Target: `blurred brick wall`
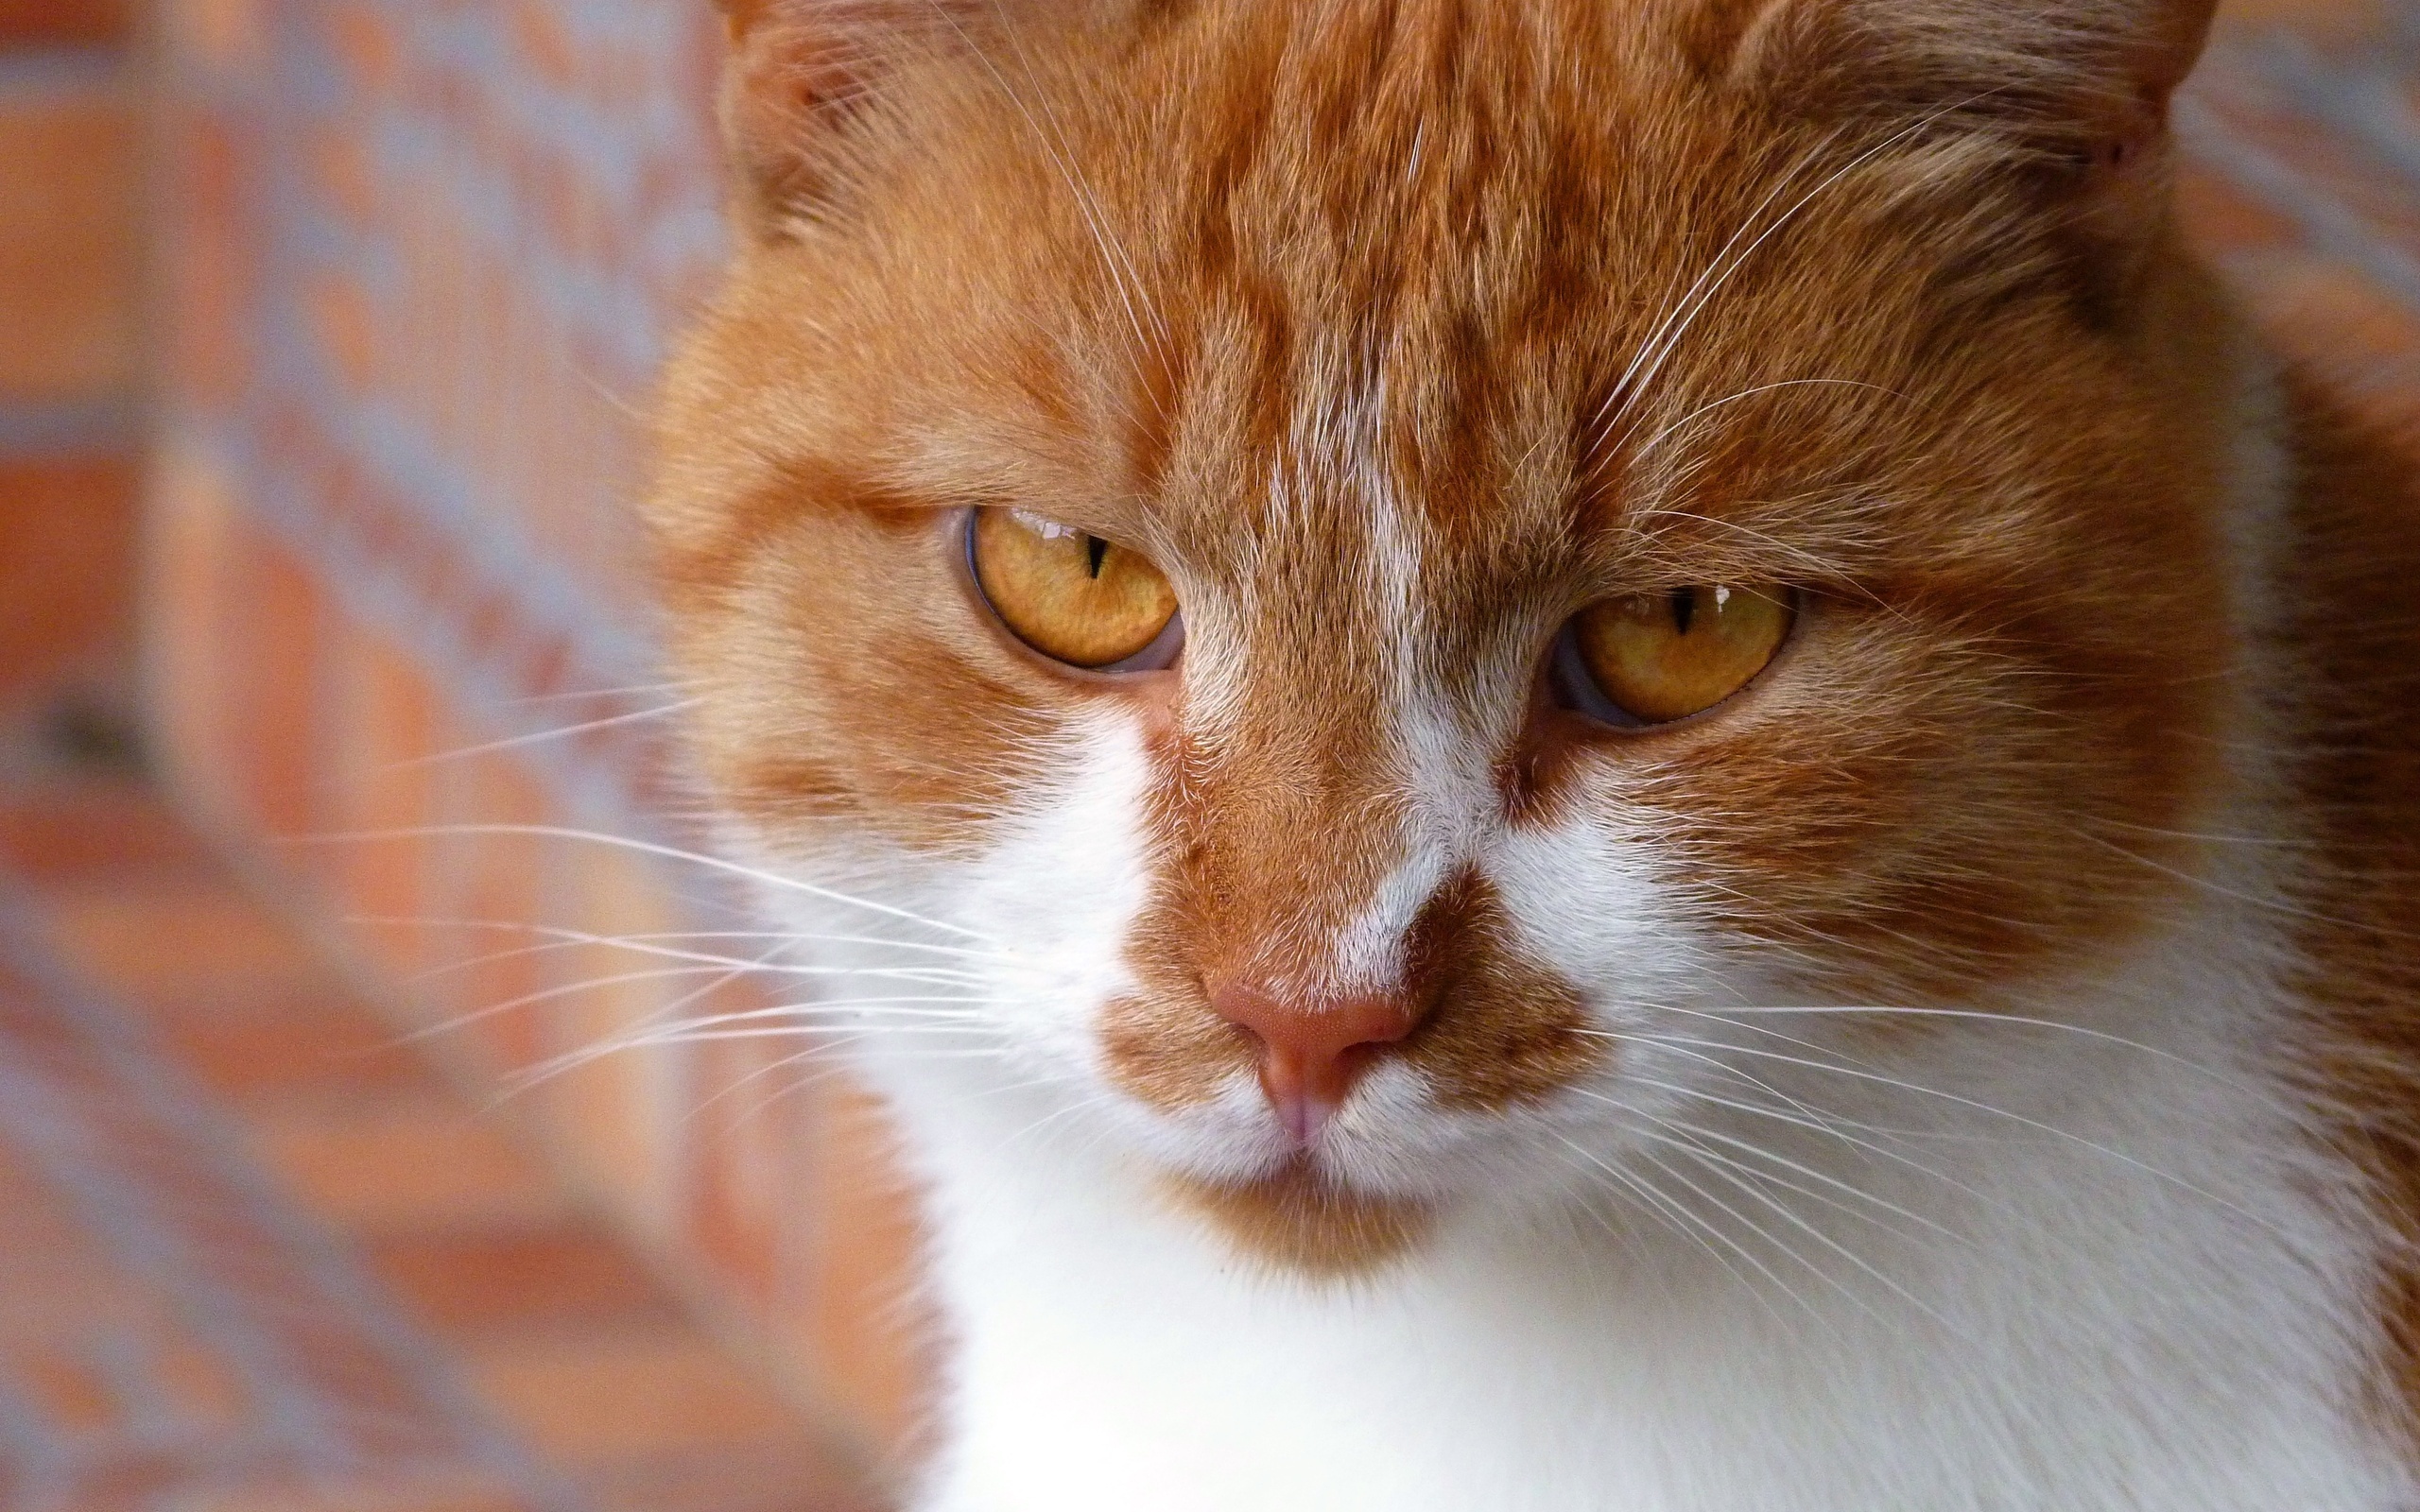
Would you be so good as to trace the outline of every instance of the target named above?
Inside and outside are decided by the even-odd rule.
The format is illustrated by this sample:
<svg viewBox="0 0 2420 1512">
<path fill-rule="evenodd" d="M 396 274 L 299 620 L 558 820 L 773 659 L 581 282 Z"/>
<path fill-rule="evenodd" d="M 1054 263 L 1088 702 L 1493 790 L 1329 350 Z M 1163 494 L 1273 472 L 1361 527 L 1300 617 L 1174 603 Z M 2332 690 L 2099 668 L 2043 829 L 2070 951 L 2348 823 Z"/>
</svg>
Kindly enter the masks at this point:
<svg viewBox="0 0 2420 1512">
<path fill-rule="evenodd" d="M 312 899 L 400 1012 L 431 1023 L 471 1016 L 450 1041 L 476 1074 L 504 1079 L 661 1015 L 761 1003 L 712 972 L 648 977 L 683 964 L 591 941 L 735 925 L 712 872 L 554 828 L 692 845 L 663 756 L 662 708 L 628 507 L 643 461 L 633 421 L 670 326 L 711 272 L 719 246 L 707 98 L 717 37 L 705 0 L 165 0 L 157 182 L 165 309 L 147 634 L 158 740 L 187 800 Z M 910 1231 L 864 1111 L 844 1091 L 788 1063 L 789 1045 L 747 1040 L 624 1055 L 520 1092 L 517 1103 L 566 1169 L 704 1296 L 789 1361 L 804 1389 L 893 1443 L 910 1419 L 913 1372 L 895 1305 Z M 2383 412 L 2420 419 L 2420 219 L 2411 94 L 2420 43 L 2407 11 L 2372 0 L 2265 0 L 2227 36 L 2180 118 L 2194 154 L 2186 195 L 2195 227 L 2288 343 L 2342 368 Z M 123 386 L 123 327 L 91 315 L 91 338 L 35 379 L 106 403 Z M 411 836 L 293 845 L 291 837 L 403 831 Z M 72 9 L 0 0 L 0 17 Z"/>
<path fill-rule="evenodd" d="M 106 698 L 121 684 L 130 649 L 136 439 L 133 422 L 139 318 L 137 152 L 126 9 L 94 0 L 0 0 L 0 741 L 12 764 L 22 753 L 21 726 L 57 716 L 61 695 Z"/>
<path fill-rule="evenodd" d="M 2411 0 L 2223 0 L 2220 42 L 2180 107 L 2179 125 L 2191 151 L 2181 191 L 2188 224 L 2252 304 L 2273 341 L 2351 390 L 2372 413 L 2420 441 L 2420 5 Z"/>
<path fill-rule="evenodd" d="M 697 844 L 663 760 L 663 713 L 630 505 L 644 470 L 640 410 L 669 328 L 710 278 L 722 246 L 708 98 L 721 36 L 707 0 L 166 0 L 162 11 L 158 192 L 165 332 L 149 546 L 147 653 L 156 738 L 179 793 L 210 824 L 294 885 L 401 1015 L 462 1025 L 441 1040 L 473 1075 L 498 1081 L 563 1169 L 703 1300 L 774 1354 L 805 1394 L 887 1445 L 902 1441 L 913 1409 L 899 1301 L 908 1225 L 858 1103 L 792 1061 L 796 1045 L 756 1040 L 646 1050 L 522 1085 L 555 1058 L 668 1014 L 749 1009 L 769 1001 L 740 981 L 654 952 L 717 942 L 594 943 L 736 925 L 718 875 L 634 847 Z"/>
</svg>

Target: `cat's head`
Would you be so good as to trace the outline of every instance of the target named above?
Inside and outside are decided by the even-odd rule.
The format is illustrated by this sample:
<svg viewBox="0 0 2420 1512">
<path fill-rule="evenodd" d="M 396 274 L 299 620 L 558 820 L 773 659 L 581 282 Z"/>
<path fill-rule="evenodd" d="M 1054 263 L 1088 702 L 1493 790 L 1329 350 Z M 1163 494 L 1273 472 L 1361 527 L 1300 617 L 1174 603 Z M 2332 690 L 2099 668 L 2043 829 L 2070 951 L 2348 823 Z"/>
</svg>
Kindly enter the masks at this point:
<svg viewBox="0 0 2420 1512">
<path fill-rule="evenodd" d="M 734 0 L 725 113 L 740 178 L 733 278 L 672 369 L 654 517 L 700 764 L 748 851 L 793 882 L 770 894 L 807 936 L 814 956 L 900 975 L 848 978 L 887 1055 L 934 1054 L 1146 1169 L 1252 1251 L 1311 1270 L 1366 1265 L 1414 1240 L 1426 1217 L 1545 1170 L 1616 1173 L 1675 1108 L 1754 1095 L 1752 1006 L 1984 1005 L 2116 949 L 2154 906 L 2164 846 L 2207 786 L 2232 610 L 2220 518 L 2229 392 L 2222 321 L 2168 226 L 2166 106 L 2208 22 L 2204 0 Z M 1790 1023 L 1806 1045 L 1858 1031 L 1850 1015 Z"/>
</svg>

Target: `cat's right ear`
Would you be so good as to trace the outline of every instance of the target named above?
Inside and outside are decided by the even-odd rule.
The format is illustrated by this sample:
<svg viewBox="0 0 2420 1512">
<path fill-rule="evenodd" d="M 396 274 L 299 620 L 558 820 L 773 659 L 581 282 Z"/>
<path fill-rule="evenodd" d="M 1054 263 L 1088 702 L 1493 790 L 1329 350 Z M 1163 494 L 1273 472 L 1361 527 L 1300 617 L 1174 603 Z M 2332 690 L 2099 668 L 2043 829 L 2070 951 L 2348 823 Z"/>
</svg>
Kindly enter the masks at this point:
<svg viewBox="0 0 2420 1512">
<path fill-rule="evenodd" d="M 721 86 L 720 115 L 727 155 L 736 182 L 738 218 L 745 230 L 763 238 L 779 236 L 784 226 L 811 215 L 831 192 L 852 124 L 896 72 L 922 57 L 968 45 L 972 32 L 997 9 L 982 0 L 718 0 L 730 44 Z"/>
<path fill-rule="evenodd" d="M 1803 118 L 1869 121 L 1895 139 L 1962 144 L 1975 150 L 1934 157 L 1933 165 L 1961 163 L 1994 181 L 2025 185 L 2095 301 L 2122 300 L 2168 223 L 2174 146 L 2169 126 L 2169 101 L 2204 48 L 2218 0 L 1714 0 L 1703 11 L 1724 75 Z M 1933 181 L 1955 190 L 1972 181 L 1951 173 Z"/>
</svg>

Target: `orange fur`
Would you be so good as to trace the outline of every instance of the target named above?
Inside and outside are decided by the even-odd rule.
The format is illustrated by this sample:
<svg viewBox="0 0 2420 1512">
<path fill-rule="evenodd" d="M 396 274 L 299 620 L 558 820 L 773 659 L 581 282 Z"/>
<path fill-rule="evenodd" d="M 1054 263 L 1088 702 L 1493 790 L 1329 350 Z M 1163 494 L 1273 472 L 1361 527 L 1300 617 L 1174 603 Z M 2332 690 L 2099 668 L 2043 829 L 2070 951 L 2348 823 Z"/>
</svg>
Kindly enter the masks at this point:
<svg viewBox="0 0 2420 1512">
<path fill-rule="evenodd" d="M 1088 710 L 1136 711 L 1152 761 L 1152 889 L 1125 950 L 1142 989 L 1106 1007 L 1103 1056 L 1124 1091 L 1164 1109 L 1203 1103 L 1250 1061 L 1249 1043 L 1208 1009 L 1205 982 L 1238 972 L 1324 989 L 1330 936 L 1394 868 L 1412 792 L 1380 748 L 1389 708 L 1369 478 L 1305 443 L 1363 414 L 1441 647 L 1425 669 L 1445 705 L 1478 709 L 1507 676 L 1495 650 L 1606 596 L 1695 583 L 1781 583 L 1806 593 L 1800 631 L 1770 674 L 1711 717 L 1613 739 L 1535 697 L 1501 709 L 1489 765 L 1516 828 L 1568 819 L 1578 773 L 1620 764 L 1631 811 L 1681 858 L 1658 885 L 1789 962 L 1806 990 L 1843 1002 L 1956 1003 L 2112 952 L 2159 916 L 2199 864 L 2189 822 L 2216 778 L 2239 645 L 2219 531 L 2238 338 L 2223 297 L 2177 245 L 2166 208 L 2165 96 L 2197 51 L 2207 6 L 2080 5 L 2051 48 L 2003 6 L 1779 0 L 1219 0 L 949 9 L 899 27 L 881 8 L 759 4 L 737 7 L 731 107 L 746 246 L 668 382 L 656 519 L 680 664 L 703 700 L 696 745 L 717 794 L 776 850 L 838 825 L 922 852 L 977 846 Z M 2293 625 L 2320 670 L 2302 789 L 2327 839 L 2310 900 L 2315 1088 L 2418 1241 L 2420 910 L 2394 880 L 2420 866 L 2420 717 L 2390 691 L 2411 657 L 2415 524 L 2401 471 L 2308 391 L 2295 409 L 2310 592 Z M 1188 668 L 1117 684 L 1065 676 L 1015 646 L 971 604 L 952 541 L 958 509 L 1019 505 L 1145 551 L 1175 580 L 1195 644 L 1224 659 L 1215 708 Z M 1544 1095 L 1599 1063 L 1568 985 L 1522 958 L 1476 889 L 1431 920 L 1410 967 L 1429 1017 L 1400 1050 L 1455 1108 L 1495 1112 Z M 1326 1192 L 1292 1169 L 1253 1186 L 1189 1186 L 1184 1199 L 1255 1254 L 1317 1274 L 1371 1266 L 1416 1242 L 1417 1210 Z M 1708 270 L 1786 208 L 1789 223 L 1734 268 L 1647 382 L 1622 383 Z M 2388 1296 L 2398 1400 L 2420 1400 L 2420 1280 L 2397 1279 Z"/>
</svg>

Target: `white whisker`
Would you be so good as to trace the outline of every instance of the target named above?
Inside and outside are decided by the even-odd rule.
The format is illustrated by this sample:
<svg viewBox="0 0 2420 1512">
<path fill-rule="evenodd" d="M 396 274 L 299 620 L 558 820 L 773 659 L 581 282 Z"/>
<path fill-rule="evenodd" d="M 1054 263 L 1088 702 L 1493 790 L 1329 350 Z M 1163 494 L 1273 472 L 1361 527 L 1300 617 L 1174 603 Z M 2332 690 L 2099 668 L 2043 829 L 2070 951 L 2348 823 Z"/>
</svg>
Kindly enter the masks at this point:
<svg viewBox="0 0 2420 1512">
<path fill-rule="evenodd" d="M 1724 1202 L 1711 1194 L 1651 1153 L 1641 1151 L 1642 1158 L 1698 1199 L 1732 1218 L 1750 1233 L 1784 1256 L 1809 1270 L 1836 1290 L 1846 1291 L 1841 1283 Z M 1805 1311 L 1811 1319 L 1838 1337 L 1838 1332 L 1824 1313 L 1785 1281 L 1751 1249 L 1699 1214 L 1692 1213 L 1713 1233 Z"/>
<path fill-rule="evenodd" d="M 285 843 L 300 845 L 363 844 L 404 839 L 448 837 L 525 837 L 597 844 L 680 863 L 941 930 L 945 933 L 994 944 L 999 942 L 981 932 L 925 917 L 904 908 L 856 897 L 726 859 L 651 841 L 556 825 L 496 823 L 460 823 L 287 837 Z"/>
<path fill-rule="evenodd" d="M 1685 1141 L 1667 1139 L 1662 1143 L 1690 1156 L 1703 1170 L 1727 1181 L 1821 1245 L 1838 1254 L 1948 1332 L 1966 1342 L 1958 1329 L 1905 1287 L 1775 1197 L 1756 1182 L 1720 1164 L 1709 1162 Z M 1811 1270 L 1863 1311 L 1879 1321 L 1890 1321 L 1853 1290 L 1757 1227 L 1754 1230 Z"/>
<path fill-rule="evenodd" d="M 551 942 L 545 949 L 585 945 L 622 948 L 648 954 L 661 953 L 657 941 L 679 940 L 777 941 L 786 943 L 836 943 L 893 948 L 919 954 L 936 954 L 1012 966 L 1024 964 L 991 953 L 916 941 L 894 940 L 877 936 L 833 936 L 785 931 L 673 931 L 648 934 L 603 935 L 566 927 L 494 919 L 418 916 L 347 915 L 342 921 L 357 925 L 405 925 L 432 928 L 499 932 L 536 936 Z M 506 951 L 430 969 L 410 980 L 421 981 L 472 965 L 510 957 L 523 952 Z M 737 960 L 687 952 L 685 958 Z M 945 968 L 919 968 L 942 971 Z"/>
<path fill-rule="evenodd" d="M 1708 1010 L 1708 1016 L 1722 1019 L 1761 1016 L 1887 1016 L 1966 1021 L 2058 1031 L 2137 1051 L 2211 1079 L 2232 1090 L 2258 1096 L 2282 1112 L 2294 1110 L 2255 1084 L 2157 1046 L 2086 1026 L 2029 1016 L 1990 1011 L 1870 1005 L 1760 1005 Z"/>
<path fill-rule="evenodd" d="M 1658 432 L 1632 455 L 1633 466 L 1642 461 L 1667 439 L 1698 419 L 1715 410 L 1767 392 L 1802 386 L 1838 386 L 1870 390 L 1912 403 L 1911 397 L 1879 385 L 1855 380 L 1828 378 L 1798 378 L 1761 384 L 1703 404 Z"/>
<path fill-rule="evenodd" d="M 1704 1236 L 1709 1233 L 1736 1250 L 1738 1246 L 1685 1206 L 1638 1175 L 1616 1168 L 1568 1138 L 1562 1141 L 1581 1160 L 1645 1202 L 1647 1211 L 1707 1254 L 1786 1331 L 1792 1326 L 1769 1297 Z M 1804 1307 L 1807 1304 L 1775 1279 L 1773 1283 Z M 1771 1278 L 1771 1270 L 1758 1266 Z"/>
<path fill-rule="evenodd" d="M 1833 1064 L 1753 1047 L 1734 1046 L 1732 1051 L 1897 1089 L 2005 1120 L 2098 1154 L 2218 1206 L 2268 1230 L 2278 1231 L 2274 1224 L 2227 1198 L 2131 1155 L 2045 1122 L 1966 1096 L 1846 1065 Z"/>
<path fill-rule="evenodd" d="M 382 771 L 397 772 L 516 749 L 593 732 L 666 717 L 697 706 L 701 700 L 693 697 L 655 709 L 609 716 L 571 726 L 495 740 L 478 745 L 401 760 L 388 765 Z"/>
</svg>

